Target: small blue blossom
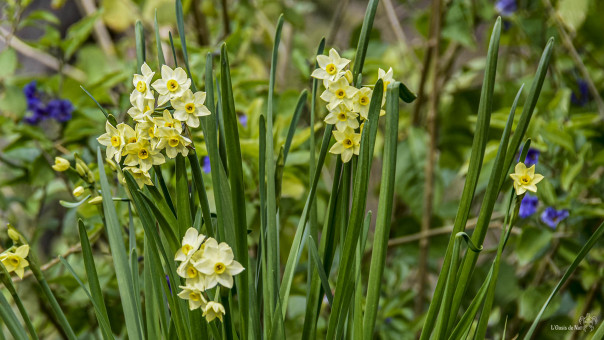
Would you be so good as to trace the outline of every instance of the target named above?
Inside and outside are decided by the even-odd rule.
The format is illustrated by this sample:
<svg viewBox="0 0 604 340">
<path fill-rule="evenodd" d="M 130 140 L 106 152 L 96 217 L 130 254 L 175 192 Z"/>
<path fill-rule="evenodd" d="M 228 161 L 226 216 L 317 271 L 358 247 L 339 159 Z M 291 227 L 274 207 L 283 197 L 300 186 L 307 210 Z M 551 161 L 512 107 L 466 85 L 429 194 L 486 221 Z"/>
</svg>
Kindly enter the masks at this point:
<svg viewBox="0 0 604 340">
<path fill-rule="evenodd" d="M 497 12 L 498 12 L 503 16 L 511 16 L 517 9 L 517 5 L 516 0 L 498 0 L 495 5 L 495 8 Z"/>
<path fill-rule="evenodd" d="M 54 99 L 49 101 L 47 105 L 47 110 L 50 116 L 60 122 L 65 122 L 71 119 L 73 110 L 73 106 L 69 100 L 59 99 Z"/>
<path fill-rule="evenodd" d="M 245 128 L 247 128 L 248 120 L 248 119 L 247 115 L 242 115 L 240 116 L 239 117 L 239 121 L 241 125 Z"/>
<path fill-rule="evenodd" d="M 540 152 L 539 150 L 531 148 L 528 149 L 527 155 L 523 163 L 528 167 L 529 167 L 538 163 Z M 518 161 L 520 162 L 520 154 L 518 157 Z"/>
<path fill-rule="evenodd" d="M 541 220 L 551 228 L 555 229 L 560 222 L 565 219 L 569 216 L 569 211 L 564 209 L 558 210 L 552 207 L 547 207 L 541 215 Z"/>
<path fill-rule="evenodd" d="M 170 292 L 171 294 L 172 292 L 171 285 L 170 283 L 169 276 L 167 275 L 165 276 Z"/>
<path fill-rule="evenodd" d="M 519 216 L 522 218 L 526 218 L 534 214 L 537 210 L 538 202 L 538 198 L 535 196 L 528 194 L 526 194 L 521 203 L 519 210 Z"/>
<path fill-rule="evenodd" d="M 33 81 L 29 83 L 23 88 L 23 91 L 25 95 L 27 100 L 38 97 L 37 96 L 37 86 L 36 81 Z"/>
<path fill-rule="evenodd" d="M 210 160 L 208 156 L 205 156 L 203 159 L 203 168 L 202 170 L 206 173 L 210 173 L 211 171 Z"/>
<path fill-rule="evenodd" d="M 587 83 L 585 80 L 579 78 L 577 81 L 577 91 L 573 91 L 571 95 L 571 103 L 574 105 L 583 107 L 584 106 L 590 101 L 589 91 Z"/>
</svg>

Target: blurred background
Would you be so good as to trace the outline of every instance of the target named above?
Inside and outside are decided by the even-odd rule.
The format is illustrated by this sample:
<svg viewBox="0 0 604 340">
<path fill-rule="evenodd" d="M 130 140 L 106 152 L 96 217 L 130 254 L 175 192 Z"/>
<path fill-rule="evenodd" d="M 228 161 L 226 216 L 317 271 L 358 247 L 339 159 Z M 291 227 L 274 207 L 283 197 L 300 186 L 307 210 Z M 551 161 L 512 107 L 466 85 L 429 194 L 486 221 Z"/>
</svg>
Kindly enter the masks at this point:
<svg viewBox="0 0 604 340">
<path fill-rule="evenodd" d="M 602 96 L 604 85 L 604 2 L 595 0 L 380 0 L 363 73 L 364 84 L 377 81 L 377 68 L 393 69 L 395 79 L 403 82 L 419 96 L 413 104 L 401 104 L 395 204 L 382 296 L 375 337 L 381 339 L 414 339 L 422 324 L 444 254 L 460 198 L 473 135 L 489 36 L 497 15 L 504 19 L 489 140 L 474 204 L 478 213 L 504 124 L 517 91 L 524 83 L 523 103 L 547 40 L 553 36 L 556 43 L 547 78 L 526 136 L 533 140 L 527 161 L 546 177 L 536 195 L 524 198 L 519 219 L 504 255 L 489 332 L 490 338 L 500 339 L 507 323 L 506 339 L 525 330 L 559 278 L 604 216 L 602 175 L 604 171 L 604 103 Z M 160 41 L 169 66 L 181 61 L 173 0 L 7 0 L 0 2 L 0 250 L 11 244 L 5 231 L 8 222 L 24 232 L 43 261 L 47 275 L 76 332 L 86 338 L 94 338 L 97 325 L 85 294 L 55 258 L 61 254 L 84 273 L 78 245 L 77 218 L 85 219 L 93 228 L 98 270 L 113 323 L 119 324 L 121 307 L 108 248 L 96 207 L 86 203 L 73 207 L 75 178 L 51 170 L 56 155 L 73 160 L 75 152 L 94 170 L 98 136 L 103 133 L 105 118 L 81 86 L 121 121 L 127 119 L 132 74 L 136 72 L 135 22 L 140 19 L 145 31 L 147 64 L 157 70 L 154 20 L 158 22 Z M 367 2 L 358 0 L 320 1 L 183 0 L 186 36 L 193 79 L 202 89 L 206 53 L 217 53 L 222 42 L 227 41 L 243 153 L 249 230 L 258 231 L 258 117 L 265 111 L 272 41 L 278 16 L 283 13 L 285 18 L 277 74 L 275 113 L 276 147 L 282 144 L 301 89 L 309 89 L 316 51 L 322 37 L 345 57 L 353 58 Z M 604 249 L 600 241 L 552 304 L 539 331 L 538 339 L 589 339 L 589 332 L 551 330 L 550 325 L 572 325 L 588 314 L 602 319 Z M 306 105 L 283 175 L 281 210 L 281 247 L 286 257 L 307 192 L 310 130 L 321 131 L 325 108 L 319 104 L 319 121 L 312 127 Z M 39 312 L 33 321 L 47 338 L 59 337 L 54 320 L 35 285 L 27 277 L 17 286 L 29 307 Z M 471 289 L 476 291 L 494 255 L 500 232 L 503 204 L 497 204 Z M 294 284 L 286 323 L 289 338 L 300 338 L 307 282 L 300 277 Z M 317 218 L 322 222 L 335 158 L 328 155 L 319 188 Z M 369 208 L 376 211 L 381 160 L 376 156 Z M 199 155 L 206 156 L 202 133 L 193 134 Z M 171 33 L 176 47 L 176 61 L 170 46 Z M 476 213 L 465 228 L 471 232 Z M 379 134 L 376 155 L 382 155 Z M 120 210 L 125 221 L 129 212 Z"/>
</svg>

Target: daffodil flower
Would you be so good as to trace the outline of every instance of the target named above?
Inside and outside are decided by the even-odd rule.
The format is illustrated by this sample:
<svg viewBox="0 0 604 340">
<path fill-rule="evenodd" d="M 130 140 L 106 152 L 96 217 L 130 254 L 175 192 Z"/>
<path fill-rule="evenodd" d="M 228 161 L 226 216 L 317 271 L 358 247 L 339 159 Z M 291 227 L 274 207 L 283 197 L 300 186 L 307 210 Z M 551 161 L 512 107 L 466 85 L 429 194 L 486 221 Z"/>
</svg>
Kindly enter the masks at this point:
<svg viewBox="0 0 604 340">
<path fill-rule="evenodd" d="M 204 309 L 202 316 L 206 318 L 207 322 L 210 322 L 217 318 L 222 322 L 223 320 L 222 318 L 225 313 L 225 310 L 223 305 L 217 302 L 211 301 L 209 302 L 208 302 Z"/>
<path fill-rule="evenodd" d="M 206 304 L 208 303 L 206 299 L 199 289 L 194 288 L 196 287 L 184 286 L 179 287 L 183 290 L 177 294 L 181 299 L 188 300 L 190 310 L 194 310 L 200 308 L 205 311 Z"/>
<path fill-rule="evenodd" d="M 353 155 L 359 155 L 360 145 L 361 134 L 355 133 L 353 129 L 348 127 L 343 131 L 333 131 L 333 134 L 337 142 L 333 145 L 329 152 L 335 154 L 341 154 L 342 160 L 345 164 L 351 159 Z"/>
<path fill-rule="evenodd" d="M 156 136 L 156 131 L 157 129 L 152 117 L 147 115 L 144 119 L 136 124 L 135 129 L 136 132 L 140 138 L 148 139 L 152 145 L 157 144 L 158 140 Z"/>
<path fill-rule="evenodd" d="M 29 266 L 29 262 L 25 259 L 28 255 L 29 251 L 29 245 L 22 245 L 15 250 L 15 252 L 6 252 L 0 255 L 0 261 L 5 267 L 8 272 L 15 272 L 22 279 L 24 274 L 24 269 Z"/>
<path fill-rule="evenodd" d="M 182 126 L 181 122 L 173 117 L 168 110 L 164 110 L 162 117 L 156 117 L 152 119 L 156 127 L 155 130 L 155 136 L 159 135 L 161 130 L 175 129 L 179 134 L 182 133 Z"/>
<path fill-rule="evenodd" d="M 148 171 L 144 171 L 141 169 L 137 167 L 125 167 L 124 170 L 129 171 L 138 185 L 141 190 L 145 185 L 153 186 L 153 182 L 151 180 L 150 175 Z"/>
<path fill-rule="evenodd" d="M 311 75 L 313 77 L 317 79 L 321 79 L 325 80 L 336 81 L 342 74 L 343 69 L 350 63 L 350 60 L 345 58 L 341 58 L 335 49 L 332 48 L 329 52 L 329 56 L 321 55 L 317 55 L 317 61 L 319 68 L 315 69 Z"/>
<path fill-rule="evenodd" d="M 352 99 L 358 90 L 354 87 L 350 86 L 346 78 L 342 77 L 334 81 L 329 82 L 326 90 L 321 94 L 320 98 L 327 102 L 328 102 L 327 107 L 330 111 L 335 109 L 338 105 L 343 104 L 349 107 L 353 106 L 352 105 Z"/>
<path fill-rule="evenodd" d="M 205 275 L 206 281 L 206 288 L 208 289 L 212 288 L 218 284 L 231 289 L 233 285 L 233 276 L 242 272 L 244 268 L 240 263 L 234 260 L 233 252 L 230 246 L 223 242 L 218 244 L 216 240 L 210 237 L 205 243 L 203 258 L 194 264 L 198 270 Z"/>
<path fill-rule="evenodd" d="M 155 81 L 152 85 L 155 90 L 159 93 L 158 102 L 158 107 L 173 99 L 179 98 L 187 90 L 188 90 L 191 84 L 191 80 L 187 78 L 187 74 L 183 69 L 179 67 L 173 70 L 164 64 L 161 69 L 161 74 L 162 78 Z"/>
<path fill-rule="evenodd" d="M 206 235 L 201 234 L 194 228 L 189 228 L 186 232 L 183 238 L 181 247 L 176 253 L 174 260 L 177 261 L 184 261 L 190 259 L 194 253 L 198 251 Z"/>
<path fill-rule="evenodd" d="M 152 148 L 148 140 L 143 139 L 139 139 L 136 143 L 132 143 L 125 146 L 126 157 L 124 164 L 128 166 L 140 166 L 140 170 L 147 171 L 154 165 L 159 165 L 164 163 L 165 159 L 163 155 L 156 149 Z"/>
<path fill-rule="evenodd" d="M 182 122 L 185 122 L 189 127 L 196 128 L 199 126 L 199 118 L 197 117 L 210 115 L 210 112 L 204 104 L 206 97 L 206 93 L 201 91 L 194 93 L 188 89 L 182 96 L 171 101 L 171 103 L 174 109 L 174 118 Z"/>
<path fill-rule="evenodd" d="M 189 151 L 187 146 L 191 144 L 191 140 L 183 136 L 175 129 L 163 129 L 158 131 L 157 136 L 160 139 L 155 148 L 160 150 L 165 149 L 168 157 L 174 159 L 180 152 L 183 156 L 187 156 Z"/>
<path fill-rule="evenodd" d="M 514 188 L 517 195 L 523 194 L 527 191 L 536 192 L 537 190 L 536 184 L 540 182 L 543 178 L 545 177 L 539 174 L 535 174 L 535 165 L 533 165 L 528 169 L 525 164 L 520 161 L 515 167 L 515 173 L 509 175 L 514 181 Z"/>
<path fill-rule="evenodd" d="M 55 161 L 54 165 L 51 166 L 53 170 L 60 172 L 66 171 L 66 170 L 70 168 L 70 162 L 67 160 L 61 157 L 55 157 Z"/>
<path fill-rule="evenodd" d="M 119 162 L 122 154 L 122 149 L 125 144 L 123 137 L 119 130 L 111 125 L 107 120 L 106 122 L 106 133 L 97 138 L 97 141 L 102 145 L 106 146 L 106 157 L 110 159 L 115 158 L 116 161 Z"/>
<path fill-rule="evenodd" d="M 131 103 L 133 106 L 126 112 L 137 122 L 144 121 L 148 117 L 150 117 L 153 113 L 155 108 L 154 104 L 155 100 L 153 99 L 144 99 L 140 100 L 134 96 L 135 92 L 133 92 L 130 98 Z"/>
<path fill-rule="evenodd" d="M 368 115 L 369 106 L 371 99 L 372 93 L 373 91 L 367 87 L 363 87 L 356 92 L 352 99 L 352 108 L 354 112 L 358 112 L 363 119 L 367 119 Z"/>
<path fill-rule="evenodd" d="M 145 62 L 141 67 L 142 75 L 136 74 L 133 77 L 133 84 L 135 88 L 131 95 L 131 102 L 134 96 L 134 100 L 141 103 L 145 100 L 154 100 L 154 96 L 150 86 L 150 82 L 155 74 L 149 67 Z"/>
<path fill-rule="evenodd" d="M 359 127 L 359 123 L 357 119 L 358 114 L 349 110 L 344 104 L 339 105 L 325 117 L 325 122 L 329 124 L 335 124 L 337 130 L 343 131 L 348 127 L 355 129 Z"/>
</svg>

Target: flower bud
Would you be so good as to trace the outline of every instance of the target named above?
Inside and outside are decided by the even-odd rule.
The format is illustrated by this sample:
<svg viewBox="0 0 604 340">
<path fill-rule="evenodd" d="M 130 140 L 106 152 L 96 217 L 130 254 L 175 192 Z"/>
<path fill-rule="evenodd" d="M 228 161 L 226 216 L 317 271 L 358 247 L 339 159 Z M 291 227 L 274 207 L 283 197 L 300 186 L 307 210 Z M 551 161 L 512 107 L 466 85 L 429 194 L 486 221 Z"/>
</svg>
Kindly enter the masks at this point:
<svg viewBox="0 0 604 340">
<path fill-rule="evenodd" d="M 93 198 L 88 201 L 88 203 L 94 205 L 98 205 L 102 203 L 102 196 L 97 196 Z"/>
<path fill-rule="evenodd" d="M 66 171 L 66 170 L 70 168 L 70 162 L 67 160 L 61 157 L 55 157 L 55 164 L 52 166 L 53 170 L 60 172 Z"/>
<path fill-rule="evenodd" d="M 349 70 L 347 70 L 344 75 L 344 76 L 348 82 L 349 84 L 353 85 L 353 75 L 351 71 Z"/>
<path fill-rule="evenodd" d="M 79 186 L 75 188 L 72 193 L 73 193 L 74 196 L 77 197 L 81 196 L 84 192 L 86 190 L 81 186 Z"/>
<path fill-rule="evenodd" d="M 13 228 L 9 226 L 8 230 L 8 234 L 9 238 L 11 238 L 14 242 L 18 242 L 20 239 L 20 234 Z"/>
<path fill-rule="evenodd" d="M 86 177 L 86 172 L 82 165 L 78 162 L 76 162 L 76 170 L 78 174 L 82 177 Z"/>
</svg>

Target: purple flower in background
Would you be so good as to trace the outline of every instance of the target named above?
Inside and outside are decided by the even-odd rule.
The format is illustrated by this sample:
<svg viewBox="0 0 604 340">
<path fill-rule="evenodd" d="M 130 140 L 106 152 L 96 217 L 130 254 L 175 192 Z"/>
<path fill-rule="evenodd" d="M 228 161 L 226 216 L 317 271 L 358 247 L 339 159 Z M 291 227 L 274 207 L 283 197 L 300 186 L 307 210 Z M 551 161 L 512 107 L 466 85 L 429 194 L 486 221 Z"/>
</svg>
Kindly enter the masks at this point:
<svg viewBox="0 0 604 340">
<path fill-rule="evenodd" d="M 528 167 L 538 163 L 540 152 L 539 150 L 531 148 L 528 149 L 527 155 L 523 163 Z M 518 157 L 518 161 L 520 162 L 520 154 Z"/>
<path fill-rule="evenodd" d="M 248 119 L 247 115 L 242 115 L 240 116 L 239 117 L 239 121 L 241 125 L 245 128 L 246 128 L 248 123 Z"/>
<path fill-rule="evenodd" d="M 60 122 L 65 122 L 71 119 L 73 110 L 73 106 L 69 100 L 59 99 L 54 99 L 47 103 L 47 110 L 50 116 Z"/>
<path fill-rule="evenodd" d="M 571 95 L 571 102 L 574 106 L 575 105 L 583 107 L 584 106 L 588 103 L 590 99 L 588 87 L 587 82 L 584 80 L 579 78 L 577 81 L 577 91 L 573 90 L 573 91 Z"/>
<path fill-rule="evenodd" d="M 560 222 L 565 219 L 569 216 L 569 211 L 564 209 L 558 210 L 552 207 L 547 207 L 541 215 L 541 220 L 550 227 L 555 229 Z"/>
<path fill-rule="evenodd" d="M 29 83 L 23 88 L 23 91 L 25 95 L 27 100 L 38 97 L 37 96 L 37 86 L 36 81 L 33 81 Z"/>
<path fill-rule="evenodd" d="M 538 202 L 538 198 L 535 196 L 528 194 L 526 194 L 521 203 L 519 210 L 519 216 L 522 218 L 526 218 L 534 214 L 537 210 Z"/>
<path fill-rule="evenodd" d="M 167 275 L 165 276 L 170 292 L 172 292 L 171 288 L 170 279 L 169 281 L 169 276 Z"/>
<path fill-rule="evenodd" d="M 202 170 L 206 173 L 210 173 L 211 171 L 210 160 L 208 156 L 205 156 L 203 159 L 203 168 Z"/>
<path fill-rule="evenodd" d="M 495 5 L 495 7 L 496 11 L 500 13 L 503 16 L 509 16 L 513 14 L 517 9 L 517 5 L 516 0 L 498 0 Z"/>
</svg>

